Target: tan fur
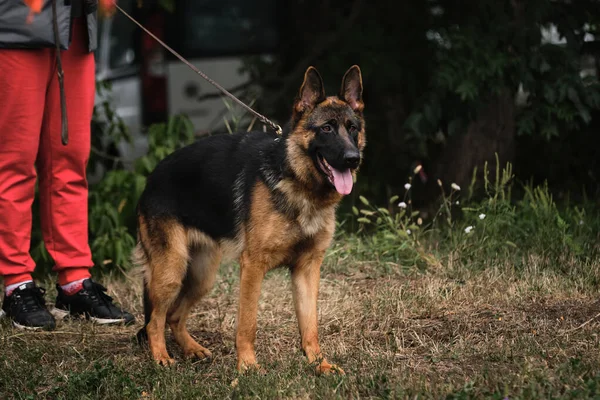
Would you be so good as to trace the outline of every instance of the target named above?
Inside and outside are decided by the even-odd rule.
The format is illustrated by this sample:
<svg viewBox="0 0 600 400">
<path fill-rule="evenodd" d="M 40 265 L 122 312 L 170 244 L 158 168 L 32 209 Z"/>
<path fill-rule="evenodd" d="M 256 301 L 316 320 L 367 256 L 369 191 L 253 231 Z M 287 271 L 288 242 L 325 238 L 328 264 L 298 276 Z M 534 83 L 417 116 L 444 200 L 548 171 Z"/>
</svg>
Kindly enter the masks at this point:
<svg viewBox="0 0 600 400">
<path fill-rule="evenodd" d="M 336 201 L 332 200 L 320 208 L 315 205 L 309 194 L 301 191 L 290 181 L 283 181 L 279 188 L 299 211 L 297 219 L 291 220 L 275 210 L 270 198 L 269 189 L 262 183 L 256 184 L 253 192 L 249 223 L 243 229 L 243 241 L 223 241 L 218 243 L 198 230 L 186 229 L 174 221 L 154 221 L 150 224 L 155 232 L 165 236 L 163 245 L 152 244 L 148 233 L 149 225 L 144 218 L 140 218 L 139 243 L 134 257 L 145 262 L 146 279 L 153 308 L 151 321 L 147 328 L 150 348 L 154 359 L 160 364 L 169 365 L 174 362 L 166 350 L 164 332 L 167 321 L 176 341 L 186 356 L 206 357 L 211 355 L 210 351 L 196 342 L 186 329 L 186 322 L 192 308 L 212 287 L 224 253 L 234 255 L 243 249 L 240 259 L 240 296 L 237 322 L 236 345 L 239 369 L 257 366 L 254 345 L 256 330 L 257 305 L 262 281 L 267 271 L 283 264 L 295 267 L 293 277 L 296 307 L 302 339 L 302 346 L 310 362 L 319 361 L 317 368 L 320 372 L 328 372 L 333 367 L 321 356 L 316 329 L 316 305 L 320 264 L 325 251 L 332 239 L 335 227 L 335 209 Z M 296 254 L 295 246 L 304 243 L 301 254 Z M 143 255 L 144 247 L 151 249 L 150 254 Z"/>
<path fill-rule="evenodd" d="M 364 123 L 363 121 L 363 126 L 361 130 L 358 135 L 358 138 L 357 143 L 360 153 L 361 151 L 361 156 L 363 155 L 363 151 L 366 145 L 366 139 Z M 355 173 L 359 170 L 357 170 L 353 172 Z"/>
<path fill-rule="evenodd" d="M 222 255 L 222 260 L 225 262 L 231 261 L 239 259 L 240 255 L 243 250 L 245 242 L 245 236 L 243 232 L 243 226 L 241 236 L 232 240 L 223 240 L 219 242 L 220 247 Z"/>
<path fill-rule="evenodd" d="M 299 232 L 294 223 L 275 211 L 270 199 L 269 189 L 262 183 L 256 183 L 254 190 L 250 213 L 251 217 L 247 227 L 245 248 L 240 259 L 240 291 L 238 315 L 237 320 L 236 347 L 238 358 L 238 369 L 242 369 L 257 366 L 254 345 L 256 330 L 257 305 L 263 278 L 267 271 L 289 260 L 290 247 L 299 240 Z"/>
<path fill-rule="evenodd" d="M 316 368 L 319 373 L 329 373 L 335 370 L 335 372 L 344 373 L 342 369 L 331 364 L 324 358 L 319 345 L 318 336 L 318 323 L 317 304 L 320 276 L 320 269 L 326 250 L 329 246 L 333 235 L 335 220 L 332 224 L 315 236 L 303 253 L 297 258 L 292 270 L 292 284 L 294 303 L 301 339 L 301 346 L 310 363 L 317 363 Z"/>
<path fill-rule="evenodd" d="M 255 185 L 252 198 L 253 200 L 250 209 L 250 219 L 248 223 L 244 253 L 258 253 L 262 259 L 257 261 L 266 263 L 265 268 L 265 272 L 269 269 L 286 260 L 289 251 L 289 247 L 298 241 L 301 233 L 298 225 L 281 214 L 276 211 L 270 199 L 270 194 L 269 190 L 264 183 L 260 182 Z M 259 256 L 252 255 L 252 260 Z"/>
<path fill-rule="evenodd" d="M 191 337 L 186 327 L 186 322 L 190 312 L 194 305 L 205 295 L 212 289 L 216 278 L 217 271 L 221 261 L 222 253 L 221 247 L 211 240 L 197 248 L 191 259 L 185 282 L 185 290 L 182 290 L 169 313 L 168 321 L 177 343 L 182 347 L 185 356 L 195 356 L 201 358 L 212 356 L 210 351 L 199 344 Z"/>
<path fill-rule="evenodd" d="M 306 202 L 303 206 L 305 208 L 296 221 L 292 221 L 275 211 L 270 200 L 268 188 L 262 183 L 256 183 L 246 237 L 246 246 L 241 258 L 240 292 L 236 342 L 238 357 L 238 370 L 257 365 L 254 349 L 256 326 L 257 305 L 262 281 L 267 271 L 284 263 L 294 266 L 298 264 L 300 270 L 312 270 L 309 281 L 305 283 L 305 272 L 299 273 L 297 304 L 300 328 L 303 338 L 303 346 L 311 363 L 315 360 L 315 351 L 319 352 L 316 333 L 316 306 L 318 287 L 315 288 L 314 277 L 318 286 L 318 273 L 325 250 L 330 244 L 335 228 L 335 216 L 333 204 L 317 215 L 318 229 L 310 227 L 311 232 L 306 233 L 306 220 L 316 210 Z M 302 249 L 302 255 L 309 254 L 310 266 L 306 267 L 302 257 L 296 254 L 295 247 L 301 242 L 307 247 Z M 312 257 L 313 251 L 317 254 L 316 258 Z M 324 370 L 328 362 L 323 361 Z M 308 300 L 303 296 L 311 296 Z"/>
<path fill-rule="evenodd" d="M 215 244 L 214 240 L 204 233 L 196 229 L 187 229 L 187 235 L 188 245 L 196 247 L 210 246 L 214 246 Z"/>
<path fill-rule="evenodd" d="M 187 270 L 189 255 L 187 245 L 187 235 L 185 229 L 173 221 L 164 221 L 157 224 L 156 228 L 161 229 L 165 241 L 163 246 L 152 246 L 152 251 L 148 256 L 148 260 L 146 276 L 151 301 L 153 305 L 151 320 L 147 327 L 148 338 L 150 349 L 155 360 L 162 365 L 171 365 L 174 361 L 167 352 L 165 343 L 164 330 L 168 312 L 178 296 L 182 286 L 182 282 Z"/>
<path fill-rule="evenodd" d="M 336 192 L 319 190 L 326 180 L 305 152 L 316 134 L 304 127 L 314 107 L 334 107 L 350 105 L 358 113 L 362 113 L 363 105 L 361 98 L 362 84 L 356 85 L 356 74 L 360 75 L 360 70 L 351 68 L 344 77 L 344 81 L 350 75 L 349 86 L 342 85 L 345 101 L 332 96 L 325 99 L 317 72 L 312 67 L 307 70 L 293 113 L 295 128 L 287 138 L 286 156 L 295 178 L 283 178 L 274 189 L 284 196 L 289 213 L 277 211 L 273 202 L 270 189 L 260 180 L 253 186 L 248 221 L 239 227 L 237 238 L 217 242 L 201 231 L 185 228 L 173 220 L 148 220 L 140 216 L 139 221 L 138 245 L 133 256 L 135 262 L 144 266 L 146 283 L 153 309 L 147 330 L 150 347 L 154 359 L 161 364 L 171 364 L 173 360 L 166 351 L 164 329 L 167 321 L 176 340 L 186 356 L 207 357 L 211 353 L 191 337 L 185 326 L 190 311 L 200 298 L 211 290 L 221 261 L 239 257 L 240 269 L 240 288 L 236 332 L 237 369 L 241 370 L 258 366 L 254 348 L 258 303 L 262 282 L 268 270 L 285 264 L 291 267 L 294 302 L 303 349 L 310 363 L 315 363 L 319 373 L 344 372 L 324 359 L 318 342 L 317 303 L 321 263 L 333 237 L 335 226 L 335 210 L 342 196 Z M 361 154 L 365 144 L 364 122 L 357 142 Z M 339 132 L 350 141 L 350 135 L 343 129 Z"/>
<path fill-rule="evenodd" d="M 293 171 L 297 179 L 304 185 L 301 190 L 310 192 L 314 189 L 313 186 L 318 186 L 324 183 L 326 179 L 317 169 L 313 162 L 306 157 L 306 152 L 315 135 L 312 130 L 303 129 L 307 121 L 311 114 L 307 113 L 302 116 L 297 124 L 298 126 L 290 136 L 287 141 L 287 156 Z M 326 108 L 333 106 L 347 106 L 347 103 L 334 96 L 330 96 L 317 105 L 316 109 Z M 364 149 L 366 145 L 365 124 L 364 119 L 361 118 L 362 122 L 362 127 L 358 134 L 357 146 L 362 157 Z M 339 202 L 342 196 L 337 193 L 333 192 L 330 199 L 334 202 Z M 328 119 L 316 117 L 314 123 L 318 125 L 326 123 Z M 342 139 L 351 142 L 349 134 L 342 128 Z M 361 113 L 365 105 L 360 101 L 359 107 Z M 351 172 L 354 178 L 355 178 L 359 168 Z"/>
<path fill-rule="evenodd" d="M 334 192 L 330 200 L 316 202 L 310 192 L 303 190 L 297 182 L 287 179 L 282 181 L 275 187 L 285 195 L 289 203 L 295 207 L 299 212 L 297 221 L 304 236 L 313 236 L 324 228 L 330 221 L 335 219 L 335 207 L 340 196 L 337 192 Z"/>
<path fill-rule="evenodd" d="M 287 148 L 286 149 L 289 162 L 297 179 L 305 185 L 311 185 L 311 179 L 315 179 L 316 183 L 320 184 L 324 182 L 324 179 L 318 171 L 312 162 L 307 162 L 305 154 L 305 150 L 313 139 L 314 137 L 314 132 L 306 130 L 299 130 L 292 135 L 291 135 L 286 144 Z"/>
<path fill-rule="evenodd" d="M 306 151 L 314 137 L 314 132 L 299 128 L 290 136 L 287 142 L 287 156 L 293 171 L 296 177 L 299 182 L 292 182 L 296 190 L 312 193 L 314 186 L 322 185 L 326 179 L 317 169 L 312 161 L 306 157 Z M 362 152 L 366 144 L 365 131 L 364 126 L 358 134 L 357 146 L 362 156 Z M 332 192 L 328 200 L 327 198 L 325 203 L 337 203 L 343 197 L 336 192 Z M 358 169 L 352 171 L 353 177 L 356 177 Z M 329 102 L 339 102 L 341 100 L 333 99 Z M 350 140 L 349 135 L 347 140 Z"/>
<path fill-rule="evenodd" d="M 340 96 L 350 101 L 348 103 L 354 111 L 361 114 L 364 110 L 364 104 L 362 100 L 362 89 L 363 85 L 362 80 L 362 75 L 359 68 L 355 65 L 348 70 L 344 75 L 342 82 L 341 92 Z M 360 91 L 360 100 L 351 99 L 351 91 Z M 347 88 L 345 84 L 350 78 L 351 76 L 358 78 L 358 82 L 352 82 Z"/>
<path fill-rule="evenodd" d="M 137 268 L 141 269 L 145 272 L 148 260 L 146 252 L 143 247 L 143 243 L 148 243 L 149 241 L 147 234 L 147 225 L 144 217 L 140 216 L 138 218 L 138 233 L 137 244 L 132 253 L 131 260 L 132 265 Z"/>
<path fill-rule="evenodd" d="M 167 321 L 177 342 L 182 348 L 186 356 L 210 357 L 210 351 L 197 343 L 189 334 L 186 328 L 186 322 L 192 307 L 213 287 L 218 268 L 225 254 L 229 257 L 238 257 L 244 244 L 237 241 L 225 240 L 218 243 L 202 232 L 194 229 L 185 229 L 177 222 L 173 220 L 148 222 L 140 216 L 139 233 L 139 242 L 134 252 L 134 261 L 143 267 L 153 309 L 151 320 L 147 328 L 149 345 L 154 359 L 160 364 L 168 365 L 174 362 L 166 350 L 164 330 Z M 152 243 L 148 232 L 149 228 L 164 238 L 164 244 Z M 144 253 L 147 249 L 149 254 Z"/>
<path fill-rule="evenodd" d="M 323 102 L 318 105 L 321 107 L 327 107 L 335 105 L 340 106 L 344 106 L 347 104 L 346 103 L 338 98 L 333 96 L 328 96 Z M 321 121 L 324 122 L 326 121 Z"/>
</svg>

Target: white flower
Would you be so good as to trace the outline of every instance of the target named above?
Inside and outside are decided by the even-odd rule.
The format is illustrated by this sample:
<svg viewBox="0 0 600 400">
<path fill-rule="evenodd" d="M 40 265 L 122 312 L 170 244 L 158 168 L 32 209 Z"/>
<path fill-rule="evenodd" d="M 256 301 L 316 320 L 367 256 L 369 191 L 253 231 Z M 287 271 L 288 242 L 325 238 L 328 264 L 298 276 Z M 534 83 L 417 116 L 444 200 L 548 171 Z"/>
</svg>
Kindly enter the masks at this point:
<svg viewBox="0 0 600 400">
<path fill-rule="evenodd" d="M 411 184 L 410 183 L 406 183 L 404 186 L 405 189 L 408 190 L 411 188 Z"/>
<path fill-rule="evenodd" d="M 411 230 L 409 229 L 407 229 L 406 232 L 408 235 L 411 235 Z"/>
<path fill-rule="evenodd" d="M 403 208 L 403 209 L 407 207 L 407 204 L 404 202 L 400 202 L 399 204 L 398 202 L 398 207 Z"/>
<path fill-rule="evenodd" d="M 486 215 L 482 213 L 482 214 L 479 215 L 479 219 L 482 220 L 486 217 Z"/>
<path fill-rule="evenodd" d="M 584 225 L 584 221 L 582 220 L 580 220 L 579 223 L 579 225 Z"/>
<path fill-rule="evenodd" d="M 413 174 L 416 174 L 420 172 L 422 168 L 422 164 L 421 166 L 420 164 L 416 166 L 413 172 L 415 173 Z"/>
<path fill-rule="evenodd" d="M 457 205 L 461 204 L 460 203 L 458 200 L 454 203 Z"/>
<path fill-rule="evenodd" d="M 417 224 L 420 225 L 422 225 L 423 221 L 421 217 L 420 216 L 417 220 Z"/>
<path fill-rule="evenodd" d="M 465 228 L 465 233 L 469 234 L 474 228 L 473 226 L 469 226 Z"/>
<path fill-rule="evenodd" d="M 452 183 L 451 186 L 451 188 L 457 191 L 460 191 L 461 190 L 460 186 L 455 183 Z"/>
</svg>

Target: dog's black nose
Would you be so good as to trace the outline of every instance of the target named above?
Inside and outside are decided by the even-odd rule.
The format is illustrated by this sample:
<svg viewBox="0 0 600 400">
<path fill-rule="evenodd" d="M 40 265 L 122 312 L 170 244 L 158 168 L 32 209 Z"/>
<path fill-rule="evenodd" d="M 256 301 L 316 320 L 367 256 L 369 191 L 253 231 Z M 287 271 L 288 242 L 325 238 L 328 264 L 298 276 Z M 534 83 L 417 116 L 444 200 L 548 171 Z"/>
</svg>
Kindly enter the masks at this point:
<svg viewBox="0 0 600 400">
<path fill-rule="evenodd" d="M 354 150 L 347 150 L 344 154 L 344 161 L 345 165 L 349 168 L 357 168 L 360 162 L 360 153 L 356 150 L 352 149 Z"/>
</svg>

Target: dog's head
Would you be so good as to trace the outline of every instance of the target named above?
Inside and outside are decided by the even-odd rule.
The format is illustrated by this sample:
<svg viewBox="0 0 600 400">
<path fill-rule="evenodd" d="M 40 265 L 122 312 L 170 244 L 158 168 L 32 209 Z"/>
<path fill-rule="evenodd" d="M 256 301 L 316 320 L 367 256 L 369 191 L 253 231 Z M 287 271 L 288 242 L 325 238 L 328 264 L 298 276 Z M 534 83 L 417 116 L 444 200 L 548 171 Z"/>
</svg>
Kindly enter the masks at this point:
<svg viewBox="0 0 600 400">
<path fill-rule="evenodd" d="M 326 97 L 320 73 L 313 67 L 309 67 L 305 73 L 304 79 L 293 107 L 292 120 L 292 128 L 287 139 L 291 166 L 301 180 L 315 183 L 343 195 L 349 194 L 352 189 L 354 177 L 362 161 L 362 153 L 366 144 L 365 123 L 363 116 L 364 104 L 362 100 L 362 78 L 360 68 L 354 64 L 344 75 L 339 95 Z"/>
</svg>

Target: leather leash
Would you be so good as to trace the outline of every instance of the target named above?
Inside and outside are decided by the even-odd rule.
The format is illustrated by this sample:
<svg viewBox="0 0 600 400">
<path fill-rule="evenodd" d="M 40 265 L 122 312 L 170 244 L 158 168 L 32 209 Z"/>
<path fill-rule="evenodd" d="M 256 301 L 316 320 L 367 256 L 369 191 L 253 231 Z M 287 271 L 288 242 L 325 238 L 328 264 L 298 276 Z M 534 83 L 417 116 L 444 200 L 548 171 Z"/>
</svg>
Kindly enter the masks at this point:
<svg viewBox="0 0 600 400">
<path fill-rule="evenodd" d="M 56 54 L 57 74 L 60 92 L 61 112 L 61 138 L 62 144 L 66 146 L 69 140 L 68 133 L 68 124 L 66 102 L 64 83 L 64 72 L 62 64 L 60 44 L 56 6 L 56 0 L 52 0 L 53 26 L 54 36 L 56 48 Z"/>
</svg>

